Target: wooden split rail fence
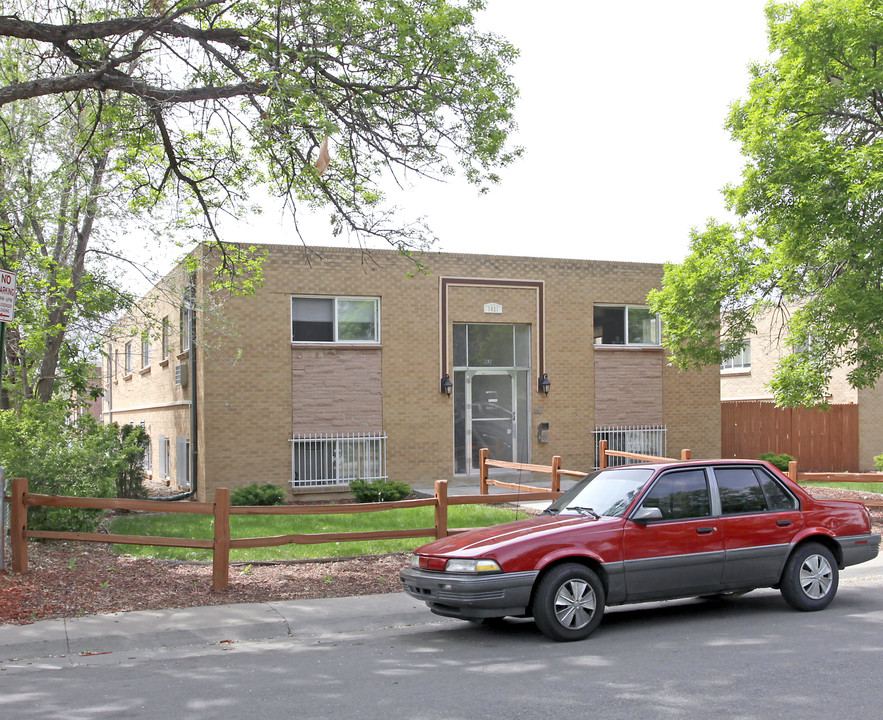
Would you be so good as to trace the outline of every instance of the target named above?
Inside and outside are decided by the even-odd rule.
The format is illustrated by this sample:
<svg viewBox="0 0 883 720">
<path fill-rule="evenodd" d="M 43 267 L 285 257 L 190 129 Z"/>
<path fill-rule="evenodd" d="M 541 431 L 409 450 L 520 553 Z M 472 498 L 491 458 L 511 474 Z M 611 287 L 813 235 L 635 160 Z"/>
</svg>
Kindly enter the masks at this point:
<svg viewBox="0 0 883 720">
<path fill-rule="evenodd" d="M 23 573 L 28 571 L 27 539 L 44 539 L 205 549 L 212 551 L 212 590 L 221 591 L 228 589 L 230 554 L 231 549 L 278 546 L 288 544 L 316 544 L 341 541 L 416 538 L 442 538 L 468 529 L 448 527 L 448 507 L 454 505 L 523 503 L 553 500 L 560 496 L 560 480 L 561 476 L 582 477 L 586 472 L 561 469 L 561 456 L 554 456 L 550 466 L 513 463 L 488 459 L 488 449 L 480 449 L 480 494 L 448 496 L 448 481 L 436 480 L 433 497 L 392 502 L 305 506 L 230 506 L 228 488 L 217 489 L 213 503 L 183 502 L 55 496 L 29 493 L 27 479 L 12 479 L 8 501 L 10 508 L 10 548 L 13 571 Z M 214 538 L 197 539 L 93 533 L 28 530 L 26 509 L 30 506 L 60 507 L 170 513 L 204 514 L 213 516 Z M 230 515 L 313 515 L 362 513 L 417 507 L 434 507 L 434 527 L 402 530 L 329 533 L 290 534 L 271 537 L 231 538 Z M 795 481 L 823 481 L 827 483 L 883 483 L 881 474 L 833 473 L 798 473 L 796 462 L 791 462 L 788 475 Z M 490 467 L 502 468 L 550 474 L 551 489 L 489 479 Z M 673 461 L 674 459 L 608 450 L 606 440 L 599 442 L 600 468 L 607 467 L 607 457 L 623 457 L 645 462 Z M 488 494 L 489 485 L 517 491 L 512 493 Z M 687 449 L 681 451 L 681 460 L 691 460 L 692 452 Z M 867 507 L 883 507 L 881 501 L 864 501 Z"/>
<path fill-rule="evenodd" d="M 453 505 L 494 504 L 551 500 L 560 494 L 549 491 L 492 495 L 447 495 L 448 481 L 440 480 L 435 483 L 433 497 L 392 502 L 298 506 L 230 506 L 228 489 L 218 488 L 213 503 L 183 502 L 55 496 L 29 493 L 27 479 L 12 479 L 8 501 L 10 508 L 10 549 L 13 572 L 28 572 L 27 540 L 32 539 L 47 539 L 105 543 L 206 549 L 212 551 L 212 590 L 221 591 L 228 589 L 230 551 L 234 549 L 277 546 L 288 544 L 315 544 L 347 541 L 414 538 L 440 538 L 469 529 L 448 527 L 448 507 Z M 213 539 L 196 539 L 75 532 L 28 530 L 26 509 L 30 506 L 58 507 L 213 515 Z M 434 527 L 417 529 L 329 533 L 289 534 L 271 537 L 231 538 L 230 515 L 317 515 L 363 513 L 417 507 L 434 507 Z"/>
</svg>

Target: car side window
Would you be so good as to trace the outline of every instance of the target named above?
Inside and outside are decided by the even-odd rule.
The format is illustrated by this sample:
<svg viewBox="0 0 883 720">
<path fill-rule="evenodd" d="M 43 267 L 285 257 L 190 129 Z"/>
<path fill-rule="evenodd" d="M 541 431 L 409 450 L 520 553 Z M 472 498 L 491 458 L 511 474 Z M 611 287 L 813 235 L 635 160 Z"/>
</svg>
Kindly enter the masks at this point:
<svg viewBox="0 0 883 720">
<path fill-rule="evenodd" d="M 642 508 L 659 508 L 663 520 L 683 519 L 707 517 L 711 515 L 708 484 L 705 472 L 697 469 L 668 473 L 662 476 L 649 491 L 642 502 Z"/>
<path fill-rule="evenodd" d="M 721 505 L 721 511 L 724 515 L 767 511 L 767 502 L 760 481 L 751 468 L 715 468 L 714 472 L 719 492 Z"/>
<path fill-rule="evenodd" d="M 756 467 L 754 471 L 760 482 L 767 500 L 767 503 L 770 510 L 775 511 L 792 510 L 798 508 L 797 500 L 788 492 L 772 477 Z"/>
</svg>

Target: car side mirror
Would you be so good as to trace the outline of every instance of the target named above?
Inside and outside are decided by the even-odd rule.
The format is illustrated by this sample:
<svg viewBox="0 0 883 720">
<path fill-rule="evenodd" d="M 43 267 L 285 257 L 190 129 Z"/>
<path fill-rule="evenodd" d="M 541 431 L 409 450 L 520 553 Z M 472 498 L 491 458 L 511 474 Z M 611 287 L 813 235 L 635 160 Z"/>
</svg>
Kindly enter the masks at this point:
<svg viewBox="0 0 883 720">
<path fill-rule="evenodd" d="M 663 517 L 661 509 L 657 507 L 646 507 L 646 506 L 638 509 L 632 517 L 631 521 L 641 524 L 645 524 L 653 520 L 661 520 Z"/>
</svg>

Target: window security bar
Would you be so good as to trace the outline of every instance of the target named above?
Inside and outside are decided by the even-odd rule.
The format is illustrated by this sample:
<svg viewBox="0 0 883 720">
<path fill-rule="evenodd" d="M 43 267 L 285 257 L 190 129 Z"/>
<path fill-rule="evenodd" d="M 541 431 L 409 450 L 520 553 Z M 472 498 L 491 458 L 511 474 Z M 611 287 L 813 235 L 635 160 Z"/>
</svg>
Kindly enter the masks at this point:
<svg viewBox="0 0 883 720">
<path fill-rule="evenodd" d="M 598 443 L 602 440 L 607 440 L 609 450 L 662 457 L 667 457 L 667 426 L 645 426 L 621 427 L 601 427 L 593 430 L 593 436 L 595 459 L 595 468 L 600 467 L 600 459 L 598 455 Z M 615 466 L 635 463 L 633 459 L 611 456 L 608 460 L 608 466 Z"/>
<path fill-rule="evenodd" d="M 292 445 L 292 487 L 314 487 L 347 485 L 355 479 L 372 480 L 387 479 L 386 445 L 387 435 L 378 433 L 350 433 L 346 434 L 314 434 L 298 435 L 289 440 Z"/>
</svg>

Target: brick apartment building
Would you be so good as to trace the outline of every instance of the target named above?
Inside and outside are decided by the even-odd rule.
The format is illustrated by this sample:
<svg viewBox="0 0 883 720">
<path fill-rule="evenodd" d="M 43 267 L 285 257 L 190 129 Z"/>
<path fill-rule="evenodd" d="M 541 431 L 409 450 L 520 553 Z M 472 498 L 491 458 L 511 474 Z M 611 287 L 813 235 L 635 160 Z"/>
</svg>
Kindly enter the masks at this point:
<svg viewBox="0 0 883 720">
<path fill-rule="evenodd" d="M 182 293 L 181 271 L 173 272 L 145 298 L 153 322 L 124 318 L 109 345 L 104 414 L 106 421 L 142 423 L 152 437 L 148 471 L 185 489 L 194 484 L 197 499 L 211 501 L 216 488 L 271 482 L 300 493 L 345 489 L 349 479 L 383 477 L 410 483 L 476 473 L 478 448 L 486 445 L 497 459 L 548 464 L 553 455 L 562 455 L 564 467 L 588 470 L 595 466 L 597 439 L 606 437 L 624 449 L 659 454 L 689 446 L 697 457 L 715 457 L 720 453 L 719 371 L 717 367 L 685 374 L 670 366 L 661 346 L 659 320 L 646 309 L 646 293 L 661 283 L 662 265 L 653 264 L 435 253 L 422 257 L 431 272 L 410 276 L 414 263 L 393 251 L 371 251 L 370 258 L 357 249 L 268 245 L 263 284 L 254 296 L 220 298 L 207 291 L 204 270 L 192 277 L 192 291 Z"/>
</svg>

